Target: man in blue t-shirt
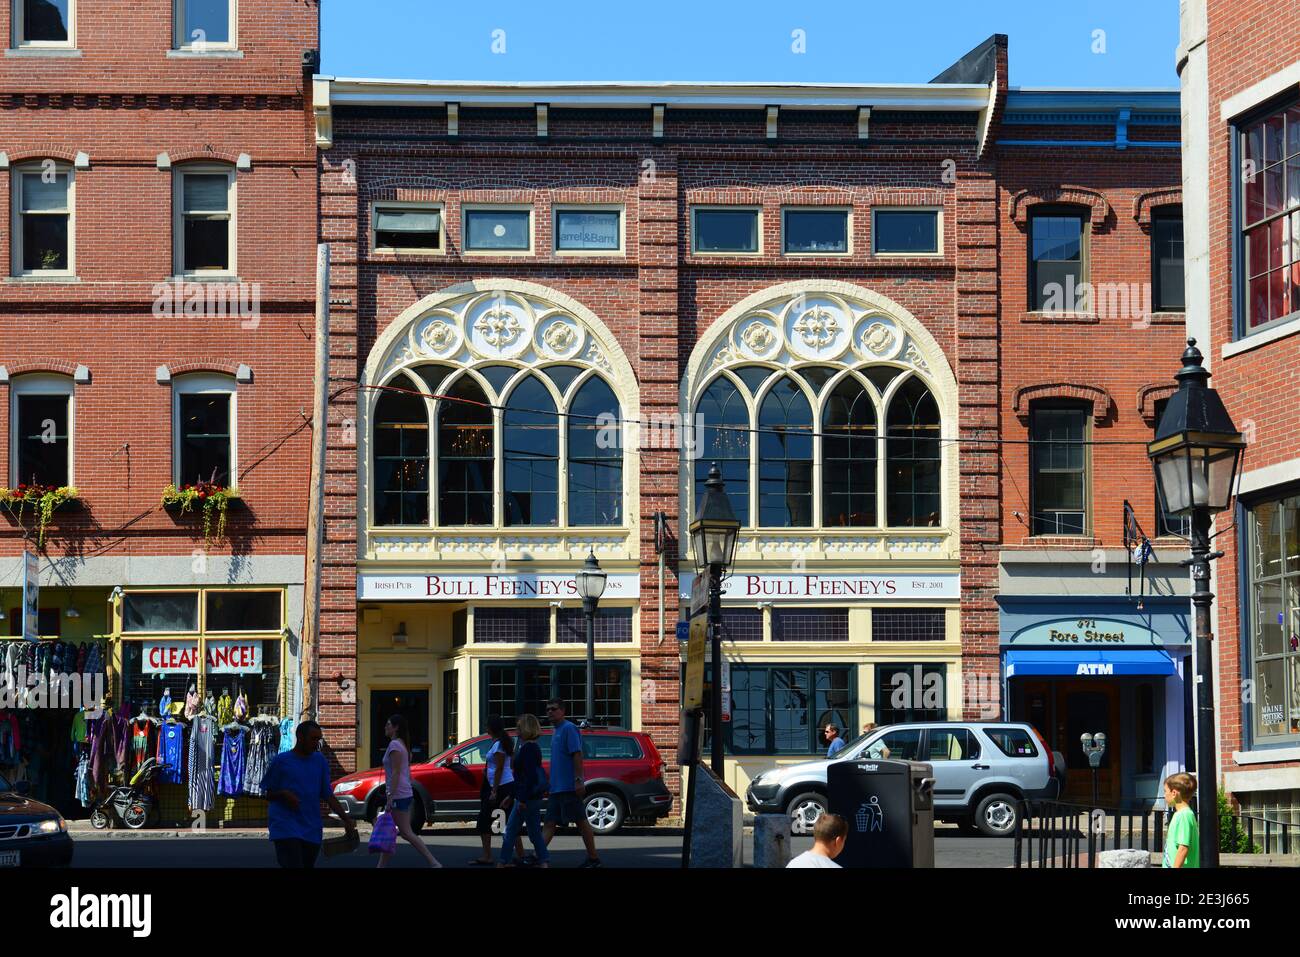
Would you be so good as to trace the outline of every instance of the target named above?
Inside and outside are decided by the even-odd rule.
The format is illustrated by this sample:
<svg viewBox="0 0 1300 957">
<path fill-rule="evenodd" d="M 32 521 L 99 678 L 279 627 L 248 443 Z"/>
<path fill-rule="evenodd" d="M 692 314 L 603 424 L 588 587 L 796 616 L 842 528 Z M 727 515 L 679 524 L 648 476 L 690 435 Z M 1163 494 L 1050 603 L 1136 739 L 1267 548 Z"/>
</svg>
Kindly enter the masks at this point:
<svg viewBox="0 0 1300 957">
<path fill-rule="evenodd" d="M 588 857 L 581 866 L 585 868 L 602 866 L 596 851 L 594 833 L 583 808 L 585 785 L 583 774 L 583 755 L 581 735 L 577 727 L 567 720 L 564 703 L 557 698 L 547 701 L 547 714 L 553 725 L 549 774 L 549 794 L 544 827 L 544 839 L 548 846 L 559 826 L 577 823 Z"/>
<path fill-rule="evenodd" d="M 342 820 L 349 836 L 357 838 L 356 826 L 331 791 L 329 763 L 319 750 L 322 734 L 320 725 L 308 719 L 297 726 L 295 746 L 291 749 L 278 754 L 273 758 L 261 782 L 261 788 L 270 804 L 268 816 L 270 841 L 274 844 L 278 863 L 283 868 L 314 868 L 323 840 L 323 827 L 319 803 L 326 801 L 332 812 Z"/>
<path fill-rule="evenodd" d="M 832 723 L 828 723 L 824 729 L 824 734 L 826 739 L 829 743 L 826 756 L 828 759 L 833 758 L 846 746 L 846 742 L 840 734 L 837 726 Z"/>
</svg>

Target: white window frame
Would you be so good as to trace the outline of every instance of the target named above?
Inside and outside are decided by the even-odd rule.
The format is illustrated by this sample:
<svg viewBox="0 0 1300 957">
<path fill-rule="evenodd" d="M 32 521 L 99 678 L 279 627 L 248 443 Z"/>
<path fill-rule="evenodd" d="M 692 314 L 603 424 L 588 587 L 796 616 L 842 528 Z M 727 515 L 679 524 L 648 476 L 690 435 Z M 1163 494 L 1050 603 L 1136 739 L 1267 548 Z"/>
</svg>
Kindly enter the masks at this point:
<svg viewBox="0 0 1300 957">
<path fill-rule="evenodd" d="M 75 487 L 75 398 L 74 381 L 70 377 L 53 373 L 32 373 L 16 377 L 12 380 L 10 391 L 10 438 L 9 475 L 11 487 L 27 479 L 22 478 L 19 471 L 19 398 L 25 396 L 66 396 L 68 401 L 68 464 L 66 485 Z"/>
<path fill-rule="evenodd" d="M 200 44 L 183 35 L 186 0 L 173 0 L 173 50 L 200 55 L 207 52 L 226 52 L 238 49 L 238 0 L 226 0 L 228 8 L 228 24 L 229 40 L 224 42 L 204 42 Z"/>
<path fill-rule="evenodd" d="M 460 216 L 461 222 L 460 253 L 466 256 L 481 256 L 530 257 L 535 255 L 536 247 L 536 216 L 532 204 L 488 203 L 462 203 Z M 529 220 L 529 244 L 527 249 L 471 249 L 468 243 L 468 222 L 470 212 L 527 211 Z"/>
<path fill-rule="evenodd" d="M 237 276 L 237 261 L 238 231 L 236 170 L 228 165 L 186 165 L 175 170 L 173 174 L 173 276 L 196 279 Z M 228 238 L 227 268 L 223 270 L 203 270 L 185 271 L 184 266 L 184 223 L 185 219 L 183 186 L 185 175 L 211 175 L 218 174 L 227 176 L 228 190 L 227 196 Z"/>
<path fill-rule="evenodd" d="M 690 221 L 691 235 L 691 252 L 692 256 L 717 257 L 761 257 L 764 253 L 764 218 L 762 205 L 752 204 L 705 204 L 691 207 Z M 701 251 L 698 246 L 697 214 L 703 211 L 752 212 L 756 215 L 757 225 L 756 229 L 757 249 L 753 251 L 719 251 L 707 250 Z"/>
<path fill-rule="evenodd" d="M 207 373 L 195 373 L 176 377 L 173 381 L 172 396 L 172 465 L 171 470 L 173 481 L 178 487 L 193 480 L 180 476 L 182 433 L 180 396 L 198 394 L 229 394 L 230 450 L 229 476 L 227 486 L 238 487 L 238 394 L 236 381 L 230 376 Z"/>
<path fill-rule="evenodd" d="M 15 166 L 12 171 L 11 182 L 11 247 L 12 275 L 38 277 L 74 277 L 76 273 L 75 248 L 75 171 L 71 164 L 53 161 L 56 174 L 66 174 L 68 178 L 67 200 L 66 204 L 68 219 L 67 256 L 68 268 L 59 270 L 25 270 L 22 265 L 23 259 L 23 217 L 22 176 L 42 173 L 47 159 L 34 163 L 28 163 Z"/>
<path fill-rule="evenodd" d="M 883 205 L 871 207 L 871 253 L 873 257 L 888 258 L 922 258 L 941 259 L 945 256 L 944 220 L 943 207 L 930 205 Z M 878 251 L 877 243 L 876 213 L 881 212 L 933 212 L 936 216 L 936 249 L 932 252 L 898 252 Z"/>
<path fill-rule="evenodd" d="M 844 258 L 852 255 L 854 250 L 853 235 L 853 210 L 851 206 L 833 205 L 822 206 L 814 205 L 793 205 L 781 207 L 781 251 L 783 256 L 796 257 L 833 257 Z M 813 251 L 809 252 L 789 250 L 786 246 L 786 217 L 790 212 L 841 213 L 845 215 L 846 249 L 842 252 Z"/>
<path fill-rule="evenodd" d="M 12 0 L 12 41 L 14 49 L 39 50 L 70 50 L 76 48 L 76 24 L 78 0 L 68 0 L 68 13 L 67 17 L 68 39 L 64 41 L 32 41 L 24 39 L 25 25 L 25 0 Z"/>
<path fill-rule="evenodd" d="M 429 255 L 445 255 L 447 250 L 447 219 L 444 202 L 434 202 L 381 200 L 372 202 L 370 209 L 370 250 L 373 255 L 387 256 L 395 254 L 424 256 Z M 441 225 L 438 247 L 432 249 L 420 247 L 392 247 L 378 245 L 376 224 L 379 211 L 384 209 L 401 210 L 419 210 L 436 212 L 440 215 Z"/>
<path fill-rule="evenodd" d="M 626 256 L 626 217 L 624 205 L 618 204 L 587 204 L 565 203 L 553 206 L 551 219 L 552 229 L 552 250 L 556 256 L 575 257 Z M 617 213 L 619 218 L 618 245 L 617 249 L 561 249 L 558 244 L 560 213 L 578 213 L 607 212 Z"/>
</svg>

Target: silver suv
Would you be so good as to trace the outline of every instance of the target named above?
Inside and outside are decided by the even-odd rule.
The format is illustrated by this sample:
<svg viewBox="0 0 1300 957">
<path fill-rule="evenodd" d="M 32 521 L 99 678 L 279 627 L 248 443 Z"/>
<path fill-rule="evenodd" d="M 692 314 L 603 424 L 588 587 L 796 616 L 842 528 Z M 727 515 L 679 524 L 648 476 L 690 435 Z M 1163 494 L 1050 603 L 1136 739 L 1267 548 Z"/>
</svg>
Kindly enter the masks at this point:
<svg viewBox="0 0 1300 957">
<path fill-rule="evenodd" d="M 1022 722 L 981 722 L 947 721 L 897 724 L 875 728 L 846 745 L 832 760 L 819 759 L 766 771 L 753 778 L 746 794 L 747 805 L 754 813 L 787 813 L 795 833 L 807 833 L 828 804 L 826 767 L 834 761 L 889 758 L 928 762 L 933 766 L 935 819 L 956 822 L 990 836 L 1011 836 L 1017 825 L 1021 802 L 1057 799 L 1065 777 L 1064 756 L 1051 750 L 1033 726 Z"/>
</svg>

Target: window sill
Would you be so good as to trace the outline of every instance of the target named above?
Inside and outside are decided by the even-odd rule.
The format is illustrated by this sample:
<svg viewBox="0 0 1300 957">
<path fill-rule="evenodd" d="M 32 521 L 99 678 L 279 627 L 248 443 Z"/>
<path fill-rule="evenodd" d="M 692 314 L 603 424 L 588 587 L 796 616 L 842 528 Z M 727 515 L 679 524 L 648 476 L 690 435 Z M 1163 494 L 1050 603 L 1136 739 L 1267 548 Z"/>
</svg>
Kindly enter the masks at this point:
<svg viewBox="0 0 1300 957">
<path fill-rule="evenodd" d="M 1090 534 L 1082 535 L 1040 535 L 1027 535 L 1020 544 L 1025 547 L 1033 548 L 1056 547 L 1088 549 L 1095 548 L 1100 544 L 1098 539 Z"/>
<path fill-rule="evenodd" d="M 1071 311 L 1050 311 L 1032 310 L 1027 312 L 1022 316 L 1021 321 L 1028 323 L 1088 324 L 1097 324 L 1100 320 L 1100 316 L 1095 313 Z"/>
<path fill-rule="evenodd" d="M 1275 763 L 1300 760 L 1300 746 L 1291 746 L 1284 744 L 1272 747 L 1259 746 L 1248 752 L 1234 751 L 1232 755 L 1234 763 L 1241 765 Z"/>
<path fill-rule="evenodd" d="M 240 50 L 211 50 L 207 51 L 185 50 L 170 50 L 166 52 L 167 58 L 182 59 L 244 59 L 244 53 Z"/>
<path fill-rule="evenodd" d="M 239 276 L 233 273 L 192 273 L 186 274 L 172 275 L 161 281 L 168 283 L 177 283 L 216 284 L 220 283 L 237 284 L 242 282 Z"/>
<path fill-rule="evenodd" d="M 66 58 L 77 58 L 82 56 L 82 51 L 76 48 L 68 47 L 52 47 L 48 48 L 36 47 L 31 48 L 21 47 L 17 48 L 6 48 L 5 57 Z"/>
<path fill-rule="evenodd" d="M 1225 359 L 1282 339 L 1300 332 L 1300 314 L 1297 314 L 1275 325 L 1245 336 L 1235 341 L 1226 343 L 1222 346 L 1222 355 Z"/>
<path fill-rule="evenodd" d="M 1156 311 L 1149 316 L 1152 325 L 1184 325 L 1186 322 L 1186 313 L 1182 311 Z"/>
<path fill-rule="evenodd" d="M 43 284 L 78 284 L 82 282 L 81 278 L 73 274 L 42 275 L 33 274 L 29 275 L 12 276 L 3 278 L 5 283 L 42 285 Z"/>
</svg>

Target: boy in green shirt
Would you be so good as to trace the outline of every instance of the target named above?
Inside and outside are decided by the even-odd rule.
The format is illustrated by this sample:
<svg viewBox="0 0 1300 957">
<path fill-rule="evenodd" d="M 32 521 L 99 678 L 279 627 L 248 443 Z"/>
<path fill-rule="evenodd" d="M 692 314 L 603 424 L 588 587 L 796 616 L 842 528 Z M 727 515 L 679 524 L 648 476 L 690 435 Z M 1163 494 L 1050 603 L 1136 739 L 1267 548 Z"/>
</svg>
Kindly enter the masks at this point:
<svg viewBox="0 0 1300 957">
<path fill-rule="evenodd" d="M 1175 773 L 1164 781 L 1164 794 L 1166 802 L 1175 808 L 1175 812 L 1168 826 L 1164 849 L 1163 868 L 1199 868 L 1199 831 L 1196 817 L 1189 805 L 1190 798 L 1195 794 L 1196 782 L 1188 773 Z"/>
</svg>

